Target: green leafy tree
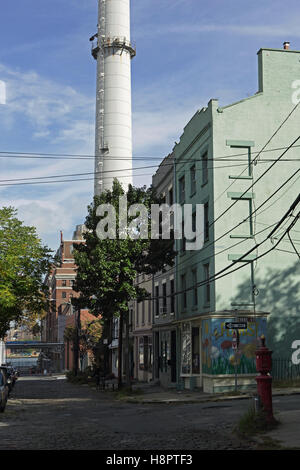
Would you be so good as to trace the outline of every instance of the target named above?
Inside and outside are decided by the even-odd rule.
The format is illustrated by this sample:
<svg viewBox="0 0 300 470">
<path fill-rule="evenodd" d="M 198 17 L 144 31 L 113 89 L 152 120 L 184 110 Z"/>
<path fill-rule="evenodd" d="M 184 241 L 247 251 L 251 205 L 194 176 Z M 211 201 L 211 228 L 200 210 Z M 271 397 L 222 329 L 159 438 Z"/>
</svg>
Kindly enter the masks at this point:
<svg viewBox="0 0 300 470">
<path fill-rule="evenodd" d="M 133 299 L 140 301 L 148 297 L 149 293 L 144 289 L 140 288 L 135 282 L 136 276 L 140 273 L 154 273 L 173 263 L 174 253 L 172 240 L 151 240 L 150 233 L 150 222 L 147 227 L 149 238 L 139 238 L 133 239 L 127 234 L 121 238 L 110 239 L 112 238 L 100 239 L 96 232 L 99 222 L 107 218 L 107 213 L 102 216 L 97 216 L 97 208 L 102 204 L 111 204 L 115 209 L 117 234 L 120 227 L 119 212 L 119 197 L 124 195 L 124 190 L 118 181 L 114 180 L 112 191 L 103 192 L 100 196 L 95 196 L 93 203 L 88 208 L 88 213 L 85 223 L 87 230 L 84 236 L 85 243 L 74 245 L 74 256 L 77 267 L 77 275 L 74 288 L 80 293 L 80 299 L 73 301 L 86 305 L 95 316 L 101 316 L 105 324 L 103 329 L 107 332 L 107 324 L 114 316 L 119 317 L 120 327 L 119 341 L 118 380 L 119 389 L 122 385 L 121 371 L 122 357 L 122 339 L 123 323 L 128 324 L 128 302 Z M 152 188 L 136 188 L 130 185 L 127 194 L 128 207 L 137 204 L 143 204 L 150 214 L 151 204 L 157 204 L 161 202 L 154 192 Z M 129 380 L 129 354 L 125 354 L 127 383 Z M 128 224 L 138 217 L 140 213 L 128 218 Z M 135 232 L 139 232 L 141 228 L 138 224 Z M 125 349 L 128 351 L 128 344 Z"/>
<path fill-rule="evenodd" d="M 49 272 L 54 261 L 51 250 L 47 247 L 42 245 L 34 227 L 26 226 L 17 218 L 17 211 L 11 207 L 5 207 L 0 210 L 0 338 L 3 338 L 8 330 L 12 321 L 20 324 L 26 322 L 33 326 L 45 311 L 47 307 L 47 300 L 48 294 L 47 287 L 43 284 L 45 274 Z"/>
<path fill-rule="evenodd" d="M 84 358 L 88 352 L 92 352 L 95 357 L 102 334 L 103 327 L 102 324 L 101 319 L 95 319 L 93 320 L 85 320 L 80 322 L 80 329 L 78 332 L 76 326 L 69 326 L 65 328 L 64 335 L 64 340 L 72 344 L 73 352 L 76 348 L 76 343 L 78 340 L 78 351 L 81 364 Z M 77 365 L 78 358 L 74 353 L 74 358 L 73 371 L 77 370 Z"/>
</svg>

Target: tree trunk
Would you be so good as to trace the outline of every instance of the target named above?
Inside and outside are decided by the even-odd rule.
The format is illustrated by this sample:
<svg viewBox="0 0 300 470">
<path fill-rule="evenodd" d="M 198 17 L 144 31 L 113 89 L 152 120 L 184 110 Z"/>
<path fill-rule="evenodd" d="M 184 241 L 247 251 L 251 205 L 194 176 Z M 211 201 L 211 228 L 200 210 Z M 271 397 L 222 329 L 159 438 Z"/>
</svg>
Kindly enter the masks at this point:
<svg viewBox="0 0 300 470">
<path fill-rule="evenodd" d="M 111 326 L 111 321 L 109 320 L 105 320 L 103 328 L 103 338 L 106 339 L 106 344 L 103 343 L 103 361 L 104 359 L 103 368 L 103 375 L 106 376 L 111 372 L 110 365 L 110 360 L 109 355 L 110 357 L 110 351 L 108 346 L 110 345 L 112 341 Z"/>
<path fill-rule="evenodd" d="M 120 390 L 122 387 L 122 363 L 123 353 L 122 349 L 123 345 L 123 314 L 124 313 L 120 312 L 119 323 L 119 329 L 118 348 L 118 389 Z"/>
<path fill-rule="evenodd" d="M 126 385 L 130 390 L 131 388 L 131 382 L 130 363 L 130 357 L 129 338 L 129 311 L 127 310 L 125 318 L 126 335 L 125 336 L 125 365 L 126 381 Z"/>
<path fill-rule="evenodd" d="M 80 317 L 80 308 L 75 314 L 75 320 L 76 324 L 75 329 L 76 333 L 75 334 L 75 340 L 73 348 L 74 360 L 73 368 L 74 372 L 74 375 L 77 376 L 78 374 L 79 351 L 79 338 L 81 326 Z"/>
</svg>

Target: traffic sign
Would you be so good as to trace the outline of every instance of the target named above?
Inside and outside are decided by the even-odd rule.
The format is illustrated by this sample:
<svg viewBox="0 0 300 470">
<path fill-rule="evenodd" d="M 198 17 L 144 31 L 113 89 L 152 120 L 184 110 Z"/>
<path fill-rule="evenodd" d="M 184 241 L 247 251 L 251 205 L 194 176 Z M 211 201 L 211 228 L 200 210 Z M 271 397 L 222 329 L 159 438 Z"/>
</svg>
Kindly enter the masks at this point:
<svg viewBox="0 0 300 470">
<path fill-rule="evenodd" d="M 239 334 L 238 329 L 236 333 L 236 331 L 233 331 L 232 342 L 232 348 L 233 350 L 237 350 L 238 349 L 239 341 Z"/>
<path fill-rule="evenodd" d="M 236 330 L 243 329 L 247 329 L 247 322 L 226 322 L 225 324 L 225 328 L 228 329 L 238 329 Z"/>
</svg>

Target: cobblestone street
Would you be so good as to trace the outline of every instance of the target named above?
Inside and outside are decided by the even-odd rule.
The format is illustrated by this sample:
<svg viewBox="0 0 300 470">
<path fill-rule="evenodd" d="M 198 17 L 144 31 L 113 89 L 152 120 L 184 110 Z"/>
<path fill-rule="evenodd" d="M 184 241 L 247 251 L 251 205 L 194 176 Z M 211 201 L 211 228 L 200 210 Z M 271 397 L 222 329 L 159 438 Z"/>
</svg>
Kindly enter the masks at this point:
<svg viewBox="0 0 300 470">
<path fill-rule="evenodd" d="M 48 377 L 21 377 L 18 381 L 4 413 L 0 415 L 0 449 L 57 449 L 104 450 L 181 449 L 185 450 L 208 449 L 254 449 L 250 442 L 242 442 L 231 432 L 238 419 L 248 406 L 244 401 L 242 406 L 238 404 L 211 403 L 187 404 L 139 404 L 123 403 L 114 399 L 111 393 L 97 391 L 85 386 L 69 384 L 64 379 Z"/>
</svg>

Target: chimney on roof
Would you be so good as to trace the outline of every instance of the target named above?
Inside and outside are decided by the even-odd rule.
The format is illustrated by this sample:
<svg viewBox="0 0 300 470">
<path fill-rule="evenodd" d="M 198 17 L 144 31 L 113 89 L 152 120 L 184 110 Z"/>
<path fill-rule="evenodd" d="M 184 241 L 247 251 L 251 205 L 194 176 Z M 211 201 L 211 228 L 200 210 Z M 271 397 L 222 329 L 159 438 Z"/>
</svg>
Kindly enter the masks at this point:
<svg viewBox="0 0 300 470">
<path fill-rule="evenodd" d="M 284 50 L 289 50 L 290 46 L 290 42 L 287 41 L 283 43 L 283 46 Z"/>
</svg>

